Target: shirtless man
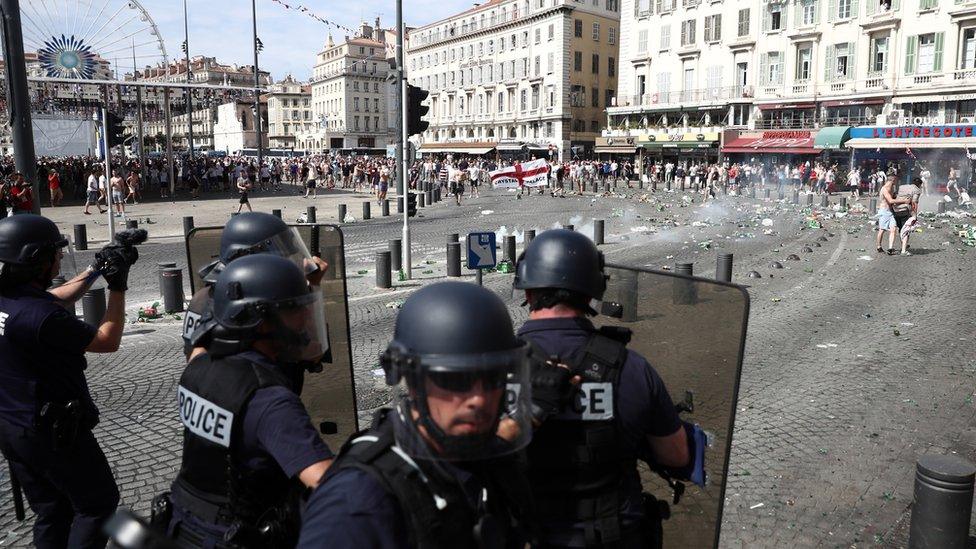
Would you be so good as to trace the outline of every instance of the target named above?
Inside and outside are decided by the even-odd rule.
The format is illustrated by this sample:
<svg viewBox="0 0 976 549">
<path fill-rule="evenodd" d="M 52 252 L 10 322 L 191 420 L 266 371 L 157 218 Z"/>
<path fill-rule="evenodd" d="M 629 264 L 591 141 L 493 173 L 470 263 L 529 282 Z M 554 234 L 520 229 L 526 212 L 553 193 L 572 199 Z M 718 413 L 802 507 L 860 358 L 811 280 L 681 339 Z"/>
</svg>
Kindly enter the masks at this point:
<svg viewBox="0 0 976 549">
<path fill-rule="evenodd" d="M 906 197 L 894 198 L 896 175 L 890 175 L 886 177 L 885 182 L 880 191 L 881 200 L 878 206 L 878 230 L 876 240 L 876 249 L 878 253 L 886 253 L 882 246 L 882 239 L 885 232 L 889 233 L 887 255 L 894 255 L 894 250 L 895 240 L 898 229 L 893 210 L 896 205 L 908 203 L 912 200 Z"/>
<path fill-rule="evenodd" d="M 129 190 L 128 194 L 125 199 L 127 202 L 130 198 L 133 204 L 138 204 L 137 199 L 141 194 L 139 191 L 140 187 L 140 180 L 139 173 L 135 170 L 131 170 L 127 179 L 127 183 Z"/>
<path fill-rule="evenodd" d="M 125 203 L 124 198 L 126 194 L 124 186 L 124 180 L 117 172 L 110 178 L 110 184 L 113 204 L 116 210 L 116 217 L 125 218 Z"/>
</svg>

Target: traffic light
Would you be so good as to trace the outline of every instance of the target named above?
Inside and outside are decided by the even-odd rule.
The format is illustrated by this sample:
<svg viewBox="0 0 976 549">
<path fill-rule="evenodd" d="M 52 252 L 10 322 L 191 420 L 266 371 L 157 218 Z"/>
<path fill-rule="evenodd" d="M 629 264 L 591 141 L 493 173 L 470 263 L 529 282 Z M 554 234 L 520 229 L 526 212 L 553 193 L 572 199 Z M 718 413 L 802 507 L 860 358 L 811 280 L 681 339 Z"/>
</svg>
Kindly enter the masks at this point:
<svg viewBox="0 0 976 549">
<path fill-rule="evenodd" d="M 123 119 L 119 116 L 109 111 L 106 123 L 106 131 L 107 133 L 109 146 L 112 147 L 122 144 L 124 140 L 123 135 Z"/>
<path fill-rule="evenodd" d="M 417 212 L 417 195 L 414 193 L 407 193 L 407 211 L 408 217 L 412 217 L 416 216 Z"/>
<path fill-rule="evenodd" d="M 407 120 L 407 135 L 414 135 L 422 133 L 429 127 L 429 122 L 422 120 L 429 110 L 429 108 L 421 103 L 430 95 L 428 91 L 412 85 L 408 85 Z"/>
</svg>

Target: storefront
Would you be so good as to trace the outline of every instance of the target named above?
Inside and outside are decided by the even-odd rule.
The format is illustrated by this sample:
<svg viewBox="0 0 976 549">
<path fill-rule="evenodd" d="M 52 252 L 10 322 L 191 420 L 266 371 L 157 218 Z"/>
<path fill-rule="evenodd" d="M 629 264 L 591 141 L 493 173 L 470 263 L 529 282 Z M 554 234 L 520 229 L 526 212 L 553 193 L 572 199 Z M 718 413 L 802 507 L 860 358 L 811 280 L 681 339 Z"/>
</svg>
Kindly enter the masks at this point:
<svg viewBox="0 0 976 549">
<path fill-rule="evenodd" d="M 822 128 L 817 132 L 814 143 L 814 148 L 822 152 L 821 154 L 828 164 L 836 164 L 839 166 L 850 166 L 850 149 L 845 147 L 846 142 L 850 139 L 850 133 L 852 128 L 848 126 L 833 126 Z"/>
<path fill-rule="evenodd" d="M 904 179 L 920 175 L 923 169 L 927 169 L 931 175 L 930 183 L 934 188 L 944 185 L 948 178 L 950 170 L 955 170 L 959 184 L 968 184 L 973 170 L 967 154 L 971 150 L 976 156 L 976 124 L 937 124 L 931 125 L 877 126 L 852 127 L 846 146 L 853 150 L 853 164 L 866 171 L 887 170 L 893 166 Z"/>
<path fill-rule="evenodd" d="M 637 144 L 643 149 L 642 154 L 645 163 L 649 161 L 661 163 L 697 162 L 716 163 L 719 158 L 719 149 L 720 133 L 716 131 L 703 131 L 669 129 L 649 132 L 638 136 Z"/>
<path fill-rule="evenodd" d="M 486 155 L 492 152 L 498 144 L 494 142 L 458 142 L 440 143 L 433 142 L 421 144 L 419 151 L 421 155 L 437 155 L 456 154 L 478 156 Z"/>
<path fill-rule="evenodd" d="M 782 130 L 746 131 L 728 130 L 724 132 L 721 150 L 730 162 L 760 162 L 772 165 L 787 164 L 793 165 L 808 161 L 813 162 L 821 151 L 814 147 L 818 130 Z"/>
<path fill-rule="evenodd" d="M 594 152 L 599 160 L 629 161 L 633 162 L 637 149 L 637 138 L 633 137 L 597 137 Z"/>
</svg>

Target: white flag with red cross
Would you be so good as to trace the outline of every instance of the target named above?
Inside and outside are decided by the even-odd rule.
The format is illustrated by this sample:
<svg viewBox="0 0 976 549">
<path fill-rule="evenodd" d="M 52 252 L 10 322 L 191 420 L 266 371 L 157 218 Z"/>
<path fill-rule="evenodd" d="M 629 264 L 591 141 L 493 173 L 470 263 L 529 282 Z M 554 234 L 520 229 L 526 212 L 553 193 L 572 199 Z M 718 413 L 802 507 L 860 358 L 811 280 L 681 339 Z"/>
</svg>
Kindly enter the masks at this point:
<svg viewBox="0 0 976 549">
<path fill-rule="evenodd" d="M 549 166 L 544 158 L 520 163 L 490 172 L 492 184 L 495 188 L 534 187 L 545 186 L 548 181 Z"/>
</svg>

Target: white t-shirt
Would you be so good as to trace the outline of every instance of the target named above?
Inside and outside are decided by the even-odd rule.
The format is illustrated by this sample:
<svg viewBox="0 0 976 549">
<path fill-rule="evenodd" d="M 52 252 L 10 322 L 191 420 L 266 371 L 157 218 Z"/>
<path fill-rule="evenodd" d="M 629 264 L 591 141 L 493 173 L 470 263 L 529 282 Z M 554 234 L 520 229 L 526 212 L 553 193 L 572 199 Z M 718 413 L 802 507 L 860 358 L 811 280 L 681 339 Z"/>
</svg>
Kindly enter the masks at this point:
<svg viewBox="0 0 976 549">
<path fill-rule="evenodd" d="M 88 175 L 87 186 L 87 190 L 90 192 L 97 192 L 99 189 L 99 185 L 97 180 L 94 174 Z"/>
</svg>

